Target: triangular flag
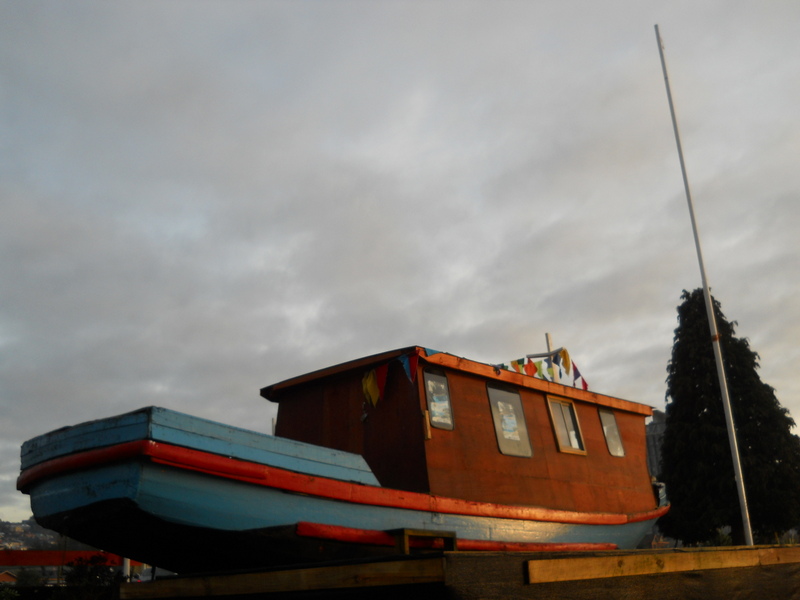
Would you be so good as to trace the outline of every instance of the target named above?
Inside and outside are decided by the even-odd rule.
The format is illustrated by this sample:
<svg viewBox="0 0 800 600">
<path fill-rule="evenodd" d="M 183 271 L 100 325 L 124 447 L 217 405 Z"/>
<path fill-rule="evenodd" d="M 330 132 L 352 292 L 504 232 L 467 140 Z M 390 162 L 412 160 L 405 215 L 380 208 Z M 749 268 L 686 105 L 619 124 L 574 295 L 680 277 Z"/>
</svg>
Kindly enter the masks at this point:
<svg viewBox="0 0 800 600">
<path fill-rule="evenodd" d="M 536 364 L 532 361 L 528 361 L 524 366 L 525 373 L 531 376 L 536 377 L 538 374 L 538 369 Z"/>
<path fill-rule="evenodd" d="M 413 382 L 411 368 L 410 369 L 409 356 L 403 355 L 398 358 L 402 365 L 408 379 Z"/>
<path fill-rule="evenodd" d="M 561 349 L 560 356 L 561 360 L 565 370 L 568 374 L 571 370 L 571 362 L 570 357 L 568 351 L 564 348 Z"/>
<path fill-rule="evenodd" d="M 382 399 L 386 383 L 388 372 L 388 363 L 387 363 L 380 366 L 375 369 L 375 374 L 378 391 L 378 398 Z"/>
<path fill-rule="evenodd" d="M 408 362 L 410 373 L 411 373 L 410 378 L 413 383 L 416 378 L 419 356 L 416 352 L 415 352 L 408 356 Z"/>
<path fill-rule="evenodd" d="M 373 369 L 365 374 L 362 380 L 362 389 L 367 400 L 374 406 L 377 404 L 380 394 L 377 382 L 376 374 Z"/>
<path fill-rule="evenodd" d="M 581 386 L 583 390 L 588 390 L 588 382 L 583 377 L 578 368 L 576 364 L 573 361 L 572 365 L 573 369 L 573 386 L 577 388 L 577 383 L 580 378 L 581 381 Z"/>
</svg>

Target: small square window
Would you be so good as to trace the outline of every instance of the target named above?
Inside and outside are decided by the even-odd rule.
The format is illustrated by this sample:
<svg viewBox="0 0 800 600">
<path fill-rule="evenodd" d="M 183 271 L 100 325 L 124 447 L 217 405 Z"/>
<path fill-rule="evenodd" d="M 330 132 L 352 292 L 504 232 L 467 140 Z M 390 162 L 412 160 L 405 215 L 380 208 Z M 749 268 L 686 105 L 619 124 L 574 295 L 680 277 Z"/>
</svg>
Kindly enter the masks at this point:
<svg viewBox="0 0 800 600">
<path fill-rule="evenodd" d="M 620 434 L 614 413 L 608 409 L 599 409 L 599 415 L 607 445 L 610 455 L 618 457 L 624 457 L 625 453 Z"/>
<path fill-rule="evenodd" d="M 532 452 L 519 393 L 518 392 L 496 387 L 489 385 L 488 392 L 490 403 L 499 450 L 504 454 L 513 456 L 528 457 L 532 456 Z"/>
<path fill-rule="evenodd" d="M 424 378 L 428 410 L 430 417 L 430 422 L 433 427 L 450 430 L 454 428 L 447 378 L 444 372 L 440 371 L 424 369 Z"/>
<path fill-rule="evenodd" d="M 548 403 L 558 446 L 560 451 L 570 453 L 581 454 L 585 454 L 585 449 L 576 412 L 572 402 L 558 398 L 548 398 Z"/>
</svg>

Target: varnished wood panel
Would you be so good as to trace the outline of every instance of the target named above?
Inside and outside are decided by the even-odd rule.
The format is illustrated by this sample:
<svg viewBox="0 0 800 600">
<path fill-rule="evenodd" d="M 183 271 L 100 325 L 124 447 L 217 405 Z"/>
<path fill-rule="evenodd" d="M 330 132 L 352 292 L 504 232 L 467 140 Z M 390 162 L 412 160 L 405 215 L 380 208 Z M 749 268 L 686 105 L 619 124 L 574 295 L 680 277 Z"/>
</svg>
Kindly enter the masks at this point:
<svg viewBox="0 0 800 600">
<path fill-rule="evenodd" d="M 330 448 L 361 454 L 383 486 L 411 491 L 428 492 L 422 415 L 414 388 L 398 360 L 388 364 L 387 381 L 383 396 L 374 406 L 366 400 L 362 385 L 363 376 L 375 365 L 370 365 L 326 379 L 284 390 L 279 405 L 276 435 Z"/>
<path fill-rule="evenodd" d="M 531 459 L 500 454 L 492 421 L 485 380 L 463 372 L 447 370 L 455 428 L 451 431 L 433 429 L 431 439 L 426 442 L 431 493 L 488 502 L 534 505 L 580 511 L 619 512 L 647 511 L 655 507 L 655 498 L 650 485 L 646 464 L 644 418 L 640 413 L 615 412 L 626 457 L 614 457 L 608 451 L 596 405 L 574 401 L 586 450 L 586 455 L 565 453 L 558 450 L 545 394 L 531 389 L 519 389 L 533 453 Z M 465 469 L 471 474 L 464 478 Z"/>
</svg>

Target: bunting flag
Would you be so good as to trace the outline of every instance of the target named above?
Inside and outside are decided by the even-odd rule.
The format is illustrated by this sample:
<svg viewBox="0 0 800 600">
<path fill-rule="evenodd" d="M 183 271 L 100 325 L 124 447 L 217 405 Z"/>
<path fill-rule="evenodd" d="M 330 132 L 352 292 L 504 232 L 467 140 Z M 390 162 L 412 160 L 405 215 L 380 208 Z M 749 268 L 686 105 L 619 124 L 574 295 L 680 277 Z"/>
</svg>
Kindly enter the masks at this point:
<svg viewBox="0 0 800 600">
<path fill-rule="evenodd" d="M 588 390 L 588 384 L 565 348 L 558 353 L 550 357 L 533 360 L 526 357 L 508 362 L 497 366 L 504 369 L 549 381 Z"/>
<path fill-rule="evenodd" d="M 378 398 L 381 399 L 383 398 L 387 378 L 388 374 L 388 369 L 389 365 L 387 363 L 380 366 L 375 369 L 375 376 L 378 389 Z"/>
<path fill-rule="evenodd" d="M 580 384 L 583 390 L 588 390 L 588 384 L 582 376 L 577 366 L 573 362 L 573 386 L 578 388 L 578 382 L 580 379 Z"/>
<path fill-rule="evenodd" d="M 398 358 L 401 363 L 408 378 L 410 382 L 414 382 L 416 378 L 416 371 L 418 363 L 418 354 L 414 353 L 409 355 L 404 355 Z"/>
<path fill-rule="evenodd" d="M 371 370 L 365 374 L 362 380 L 362 389 L 367 400 L 374 406 L 376 406 L 380 396 L 375 370 Z"/>
<path fill-rule="evenodd" d="M 373 407 L 383 398 L 391 360 L 365 373 L 362 379 L 362 387 L 365 398 Z M 419 356 L 415 352 L 407 355 L 403 355 L 395 359 L 400 362 L 406 375 L 411 383 L 415 383 Z"/>
<path fill-rule="evenodd" d="M 571 370 L 571 362 L 570 357 L 568 351 L 564 348 L 562 348 L 560 353 L 561 363 L 568 374 Z"/>
</svg>

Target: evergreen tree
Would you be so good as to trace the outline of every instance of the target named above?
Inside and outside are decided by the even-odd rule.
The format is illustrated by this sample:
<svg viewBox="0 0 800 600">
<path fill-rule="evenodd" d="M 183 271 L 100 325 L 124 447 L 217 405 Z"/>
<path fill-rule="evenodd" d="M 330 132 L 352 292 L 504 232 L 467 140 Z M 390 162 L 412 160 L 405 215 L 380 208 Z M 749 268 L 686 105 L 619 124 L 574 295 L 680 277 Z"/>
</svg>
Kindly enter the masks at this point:
<svg viewBox="0 0 800 600">
<path fill-rule="evenodd" d="M 671 359 L 668 365 L 666 422 L 661 461 L 661 476 L 673 507 L 660 523 L 661 530 L 668 536 L 693 544 L 710 540 L 721 527 L 731 526 L 735 543 L 743 543 L 743 528 L 724 413 L 703 292 L 699 289 L 682 294 L 683 303 L 678 307 L 678 321 Z M 760 541 L 774 541 L 774 536 L 800 524 L 800 438 L 790 432 L 795 422 L 778 401 L 773 388 L 762 382 L 757 372 L 759 358 L 746 339 L 734 337 L 736 322 L 726 321 L 718 302 L 713 300 L 714 307 L 735 426 L 753 533 Z"/>
</svg>

